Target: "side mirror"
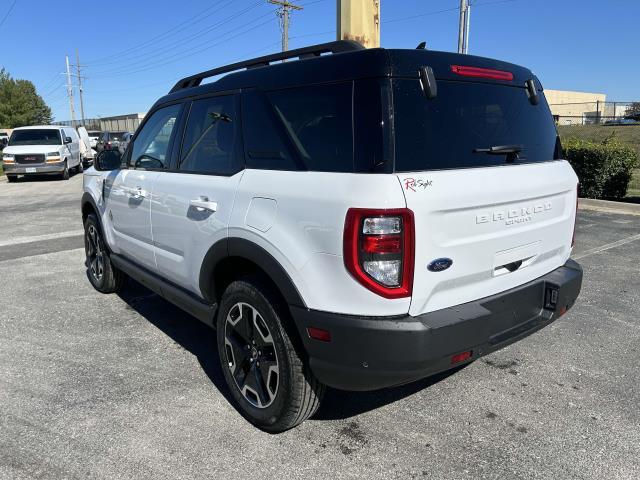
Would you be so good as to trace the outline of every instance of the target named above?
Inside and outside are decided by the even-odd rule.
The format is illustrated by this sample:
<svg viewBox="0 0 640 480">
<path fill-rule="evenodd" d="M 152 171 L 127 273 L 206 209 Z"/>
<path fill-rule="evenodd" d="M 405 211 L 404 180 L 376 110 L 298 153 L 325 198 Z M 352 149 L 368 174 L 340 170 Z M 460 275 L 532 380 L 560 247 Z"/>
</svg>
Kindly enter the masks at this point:
<svg viewBox="0 0 640 480">
<path fill-rule="evenodd" d="M 121 153 L 117 150 L 104 150 L 100 152 L 97 156 L 95 160 L 94 164 L 95 169 L 99 171 L 110 171 L 115 170 L 120 168 L 122 159 Z"/>
<path fill-rule="evenodd" d="M 71 137 L 65 137 L 64 142 L 65 144 L 69 144 L 73 141 Z"/>
</svg>

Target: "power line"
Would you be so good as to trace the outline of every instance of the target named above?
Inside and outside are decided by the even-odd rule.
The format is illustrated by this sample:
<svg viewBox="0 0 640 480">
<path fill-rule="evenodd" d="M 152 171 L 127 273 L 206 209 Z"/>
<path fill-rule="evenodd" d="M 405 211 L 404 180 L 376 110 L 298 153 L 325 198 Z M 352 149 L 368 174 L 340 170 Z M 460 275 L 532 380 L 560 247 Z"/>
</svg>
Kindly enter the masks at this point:
<svg viewBox="0 0 640 480">
<path fill-rule="evenodd" d="M 156 40 L 166 36 L 170 36 L 169 34 L 174 31 L 189 23 L 195 24 L 220 11 L 218 10 L 207 15 L 203 16 L 202 15 L 225 1 L 226 0 L 220 0 L 175 26 L 139 44 L 117 52 L 113 54 L 102 57 L 86 62 L 86 65 L 90 65 L 100 63 L 104 60 L 120 56 L 128 52 L 136 50 L 144 46 L 155 42 Z M 225 7 L 233 2 L 229 1 Z"/>
<path fill-rule="evenodd" d="M 173 44 L 168 48 L 162 47 L 151 51 L 157 50 L 156 54 L 147 52 L 139 54 L 131 58 L 114 68 L 109 68 L 105 70 L 98 70 L 94 75 L 101 75 L 107 73 L 120 72 L 132 67 L 137 67 L 141 66 L 137 58 L 144 58 L 143 66 L 152 64 L 155 62 L 147 62 L 156 57 L 167 58 L 167 52 L 189 43 L 220 27 L 224 26 L 260 5 L 263 1 L 260 0 L 242 10 L 220 20 L 208 27 L 195 33 L 190 37 Z M 271 11 L 250 21 L 249 24 L 257 20 L 271 14 Z M 190 52 L 193 47 L 181 50 L 176 53 L 185 52 Z"/>
<path fill-rule="evenodd" d="M 7 12 L 3 18 L 0 22 L 0 27 L 2 26 L 8 17 L 15 6 L 17 2 L 17 0 L 14 0 Z"/>
<path fill-rule="evenodd" d="M 265 21 L 241 31 L 236 34 L 228 37 L 227 34 L 232 33 L 235 29 L 231 30 L 220 36 L 223 40 L 196 50 L 189 50 L 189 54 L 184 54 L 180 53 L 169 56 L 168 61 L 156 62 L 138 69 L 122 71 L 107 75 L 104 77 L 115 77 L 124 75 L 128 75 L 141 72 L 146 71 L 173 63 L 198 54 L 220 45 L 241 36 L 251 32 L 258 28 L 271 22 L 271 20 L 269 19 Z M 244 25 L 248 26 L 251 22 Z"/>
</svg>

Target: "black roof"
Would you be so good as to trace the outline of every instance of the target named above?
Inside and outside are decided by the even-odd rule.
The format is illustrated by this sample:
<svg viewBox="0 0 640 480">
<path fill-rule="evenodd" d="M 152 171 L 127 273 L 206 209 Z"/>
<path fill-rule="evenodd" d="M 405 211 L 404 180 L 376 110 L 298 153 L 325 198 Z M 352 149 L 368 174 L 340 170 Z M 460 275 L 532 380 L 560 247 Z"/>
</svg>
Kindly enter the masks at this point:
<svg viewBox="0 0 640 480">
<path fill-rule="evenodd" d="M 425 65 L 432 67 L 436 79 L 489 82 L 523 86 L 525 81 L 535 77 L 529 69 L 510 63 L 488 58 L 454 53 L 415 49 L 387 49 L 381 48 L 365 49 L 355 42 L 338 41 L 258 58 L 210 70 L 181 79 L 166 96 L 160 99 L 157 104 L 215 92 L 252 88 L 271 89 L 310 84 L 345 81 L 363 78 L 386 77 L 401 77 L 418 78 L 418 67 Z M 506 71 L 513 73 L 513 80 L 509 81 L 461 76 L 452 72 L 451 65 L 460 65 Z M 221 74 L 225 75 L 211 83 L 200 85 L 202 80 Z M 291 61 L 281 62 L 283 58 L 299 58 Z"/>
</svg>

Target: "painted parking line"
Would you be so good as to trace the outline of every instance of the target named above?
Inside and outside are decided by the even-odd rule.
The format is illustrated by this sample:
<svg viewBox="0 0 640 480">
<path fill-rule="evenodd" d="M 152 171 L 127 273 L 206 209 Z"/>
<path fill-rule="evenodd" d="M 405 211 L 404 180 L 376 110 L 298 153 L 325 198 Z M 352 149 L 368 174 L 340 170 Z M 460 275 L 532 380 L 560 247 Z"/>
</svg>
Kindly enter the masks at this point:
<svg viewBox="0 0 640 480">
<path fill-rule="evenodd" d="M 60 239 L 60 238 L 73 237 L 84 234 L 84 230 L 76 230 L 72 231 L 62 232 L 34 236 L 30 236 L 18 237 L 12 239 L 4 240 L 0 241 L 0 247 L 11 246 L 42 241 Z"/>
<path fill-rule="evenodd" d="M 582 253 L 572 257 L 576 260 L 592 255 L 600 253 L 616 247 L 630 243 L 635 241 L 640 240 L 640 233 L 620 240 L 587 250 Z"/>
</svg>

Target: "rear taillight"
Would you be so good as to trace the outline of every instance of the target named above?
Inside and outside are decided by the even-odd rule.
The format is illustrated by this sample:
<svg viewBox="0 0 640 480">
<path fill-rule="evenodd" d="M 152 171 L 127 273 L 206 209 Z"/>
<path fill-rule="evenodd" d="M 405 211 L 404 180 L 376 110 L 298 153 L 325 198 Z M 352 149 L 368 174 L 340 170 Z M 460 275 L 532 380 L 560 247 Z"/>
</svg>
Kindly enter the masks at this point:
<svg viewBox="0 0 640 480">
<path fill-rule="evenodd" d="M 412 291 L 414 254 L 414 221 L 413 212 L 408 209 L 368 209 L 352 208 L 347 211 L 344 234 L 344 259 L 346 268 L 358 282 L 373 292 L 386 298 L 400 298 L 410 296 Z"/>
<path fill-rule="evenodd" d="M 106 150 L 110 150 L 111 148 L 111 142 L 106 142 L 105 144 L 105 148 Z"/>
<path fill-rule="evenodd" d="M 512 72 L 499 70 L 475 67 L 469 66 L 451 65 L 451 71 L 456 74 L 463 76 L 480 78 L 497 79 L 495 80 L 511 81 L 513 80 L 513 76 Z"/>
<path fill-rule="evenodd" d="M 575 210 L 574 221 L 572 238 L 571 247 L 574 247 L 575 243 L 575 237 L 577 220 L 578 208 L 579 189 L 579 185 L 578 183 L 576 190 L 576 199 Z"/>
</svg>

